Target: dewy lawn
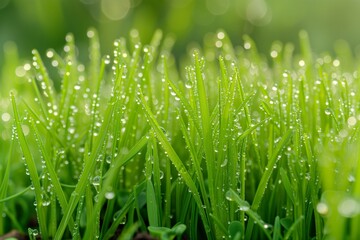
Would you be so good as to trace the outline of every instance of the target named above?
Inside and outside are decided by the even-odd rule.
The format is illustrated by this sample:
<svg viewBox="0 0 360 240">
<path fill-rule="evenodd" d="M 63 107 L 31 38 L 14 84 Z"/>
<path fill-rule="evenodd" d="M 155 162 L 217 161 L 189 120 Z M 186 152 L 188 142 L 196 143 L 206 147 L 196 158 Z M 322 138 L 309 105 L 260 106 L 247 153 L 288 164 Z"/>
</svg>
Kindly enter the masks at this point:
<svg viewBox="0 0 360 240">
<path fill-rule="evenodd" d="M 149 44 L 142 45 L 135 31 L 128 39 L 115 40 L 113 54 L 101 57 L 97 32 L 92 29 L 88 31 L 89 45 L 89 58 L 83 63 L 79 61 L 79 54 L 72 34 L 67 35 L 64 51 L 60 53 L 50 50 L 45 53 L 33 52 L 33 60 L 20 66 L 8 66 L 17 70 L 18 79 L 6 84 L 3 89 L 11 90 L 1 99 L 0 206 L 0 236 L 14 230 L 33 239 L 130 239 L 138 237 L 140 233 L 163 239 L 356 239 L 360 237 L 360 192 L 359 143 L 360 100 L 359 59 L 346 55 L 314 54 L 311 50 L 307 34 L 299 32 L 300 45 L 274 43 L 268 57 L 258 53 L 255 44 L 248 36 L 244 36 L 244 46 L 233 46 L 224 32 L 218 31 L 202 49 L 192 49 L 181 62 L 170 53 L 174 40 L 157 31 Z M 352 51 L 344 44 L 344 52 Z"/>
</svg>

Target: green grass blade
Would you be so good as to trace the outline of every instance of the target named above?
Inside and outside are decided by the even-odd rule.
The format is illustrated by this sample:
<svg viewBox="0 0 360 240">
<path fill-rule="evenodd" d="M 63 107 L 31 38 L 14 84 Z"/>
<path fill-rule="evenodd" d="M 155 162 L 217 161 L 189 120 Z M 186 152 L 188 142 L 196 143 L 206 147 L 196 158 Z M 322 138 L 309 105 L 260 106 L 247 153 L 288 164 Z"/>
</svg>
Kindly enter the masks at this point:
<svg viewBox="0 0 360 240">
<path fill-rule="evenodd" d="M 25 188 L 21 191 L 17 193 L 12 195 L 5 198 L 0 199 L 0 203 L 3 203 L 13 199 L 22 195 L 28 192 L 31 188 L 31 186 L 29 186 Z"/>
<path fill-rule="evenodd" d="M 149 225 L 154 227 L 158 227 L 160 226 L 159 213 L 159 207 L 157 203 L 154 187 L 150 179 L 147 182 L 147 189 L 146 193 L 147 199 L 147 211 L 148 215 Z"/>
<path fill-rule="evenodd" d="M 282 182 L 283 185 L 287 194 L 287 195 L 290 199 L 293 204 L 295 204 L 294 192 L 292 186 L 288 177 L 285 169 L 281 168 L 280 169 L 280 174 Z"/>
<path fill-rule="evenodd" d="M 125 217 L 127 213 L 134 203 L 135 200 L 133 195 L 130 195 L 127 201 L 120 211 L 117 212 L 113 215 L 116 215 L 113 220 L 113 222 L 111 226 L 106 233 L 103 238 L 104 239 L 111 239 L 116 231 L 118 227 L 121 223 Z"/>
<path fill-rule="evenodd" d="M 191 140 L 184 122 L 182 117 L 180 117 L 180 127 L 185 141 L 190 153 L 191 157 L 195 170 L 198 179 L 198 183 L 200 187 L 200 191 L 204 200 L 205 205 L 207 209 L 210 209 L 210 204 L 208 199 L 208 195 L 205 186 L 204 182 L 205 183 L 203 175 L 201 168 L 201 159 L 199 159 L 198 155 L 196 152 L 194 144 Z"/>
<path fill-rule="evenodd" d="M 236 192 L 232 189 L 230 189 L 226 194 L 226 199 L 230 201 L 234 201 L 238 204 L 240 211 L 244 211 L 249 216 L 252 221 L 258 224 L 258 225 L 263 231 L 268 239 L 272 239 L 271 238 L 269 231 L 270 225 L 265 223 L 261 218 L 255 211 L 250 208 L 250 204 L 246 201 L 240 198 Z"/>
<path fill-rule="evenodd" d="M 291 138 L 292 132 L 290 128 L 283 136 L 281 140 L 278 144 L 271 157 L 268 162 L 267 166 L 261 179 L 255 194 L 251 208 L 253 211 L 257 211 L 259 207 L 271 176 L 275 166 L 279 158 L 282 149 L 284 148 Z M 253 221 L 250 221 L 246 230 L 246 239 L 251 239 L 252 229 L 253 225 Z"/>
<path fill-rule="evenodd" d="M 9 180 L 10 170 L 10 161 L 12 154 L 13 149 L 13 145 L 14 141 L 12 139 L 10 145 L 9 149 L 8 156 L 6 156 L 6 162 L 4 163 L 5 167 L 5 171 L 4 172 L 0 171 L 0 179 L 2 179 L 2 181 L 0 185 L 0 212 L 3 212 L 4 206 L 4 202 L 8 201 L 9 200 L 13 198 L 5 198 L 7 194 Z M 4 218 L 0 218 L 0 235 L 3 235 L 4 233 Z M 0 167 L 2 167 L 1 164 Z"/>
<path fill-rule="evenodd" d="M 156 139 L 153 135 L 151 138 L 152 143 L 153 155 L 153 177 L 155 198 L 156 202 L 155 202 L 157 207 L 158 215 L 159 223 L 158 221 L 159 227 L 162 220 L 162 213 L 161 204 L 162 200 L 161 195 L 161 177 L 160 162 L 158 148 L 157 144 Z"/>
<path fill-rule="evenodd" d="M 97 163 L 96 159 L 99 155 L 102 150 L 102 146 L 104 143 L 108 133 L 108 129 L 110 125 L 110 122 L 112 118 L 114 106 L 110 103 L 107 108 L 105 114 L 103 123 L 101 127 L 99 136 L 95 140 L 93 146 L 92 152 L 91 152 L 89 157 L 85 163 L 84 169 L 77 184 L 75 189 L 71 195 L 68 206 L 64 214 L 57 231 L 55 238 L 61 239 L 64 233 L 66 226 L 71 218 L 72 214 L 74 211 L 79 200 L 84 193 L 87 186 L 89 182 L 89 176 L 91 176 Z"/>
<path fill-rule="evenodd" d="M 204 210 L 202 207 L 203 203 L 202 202 L 196 186 L 186 168 L 177 154 L 169 142 L 148 106 L 144 97 L 140 91 L 139 98 L 141 103 L 143 107 L 148 118 L 149 122 L 155 133 L 157 138 L 161 144 L 162 148 L 164 149 L 167 155 L 172 162 L 175 166 L 178 172 L 182 177 L 192 194 L 198 206 L 200 215 L 203 221 L 206 233 L 209 239 L 211 239 L 210 230 L 210 225 L 207 218 Z"/>
<path fill-rule="evenodd" d="M 42 85 L 41 87 L 43 90 L 44 96 L 47 98 L 49 98 L 49 101 L 53 107 L 54 103 L 55 105 L 54 93 L 50 78 L 39 53 L 35 48 L 34 50 L 32 50 L 33 57 L 35 68 L 39 73 L 38 78 Z"/>
<path fill-rule="evenodd" d="M 259 186 L 253 201 L 252 206 L 251 208 L 256 211 L 260 205 L 261 200 L 269 180 L 272 173 L 277 162 L 279 158 L 278 158 L 281 151 L 286 145 L 289 141 L 292 134 L 292 130 L 288 130 L 283 136 L 281 140 L 274 151 L 273 154 L 269 160 L 263 176 L 262 177 L 260 181 Z"/>
<path fill-rule="evenodd" d="M 100 70 L 100 59 L 101 61 L 99 38 L 97 31 L 93 28 L 89 28 L 87 32 L 87 36 L 89 37 L 89 57 L 90 61 L 89 66 L 89 71 L 88 75 L 89 81 L 89 86 L 92 91 L 92 92 L 96 92 L 97 83 Z"/>
<path fill-rule="evenodd" d="M 304 220 L 304 217 L 302 216 L 294 222 L 288 230 L 285 235 L 283 239 L 285 240 L 290 239 L 291 235 L 292 234 L 293 234 L 296 229 L 297 225 L 302 221 Z"/>
<path fill-rule="evenodd" d="M 193 123 L 196 128 L 198 134 L 202 137 L 203 133 L 202 133 L 198 117 L 195 110 L 193 108 L 190 104 L 189 101 L 176 85 L 167 77 L 165 77 L 165 79 L 169 85 L 169 88 L 171 88 L 171 91 L 175 93 L 175 94 L 179 99 L 181 103 L 184 108 L 184 110 L 187 114 L 189 118 L 189 120 Z M 167 66 L 166 59 L 164 56 L 164 63 L 163 61 L 164 66 Z"/>
<path fill-rule="evenodd" d="M 273 238 L 271 239 L 276 240 L 281 240 L 282 238 L 281 231 L 281 227 L 280 220 L 279 216 L 276 216 L 275 220 L 274 229 Z"/>
<path fill-rule="evenodd" d="M 39 114 L 37 114 L 35 110 L 25 101 L 23 99 L 22 103 L 25 104 L 25 105 L 27 109 L 31 115 L 31 116 L 34 120 L 34 121 L 38 123 L 37 125 L 42 127 L 42 130 L 46 131 L 46 133 L 50 135 L 53 139 L 55 139 L 58 144 L 62 147 L 64 147 L 64 143 L 60 140 L 58 135 L 46 126 L 46 123 L 42 119 Z"/>
<path fill-rule="evenodd" d="M 45 212 L 42 206 L 43 199 L 41 198 L 42 192 L 40 181 L 35 162 L 28 144 L 23 131 L 21 122 L 15 99 L 15 95 L 11 94 L 11 100 L 13 108 L 17 136 L 22 150 L 32 183 L 34 188 L 35 194 L 37 214 L 38 218 L 40 231 L 42 238 L 47 239 L 48 237 L 47 224 Z"/>
<path fill-rule="evenodd" d="M 95 223 L 94 218 L 96 217 L 95 213 L 101 210 L 101 208 L 103 205 L 106 198 L 105 197 L 106 192 L 111 191 L 112 191 L 112 185 L 116 176 L 118 175 L 120 167 L 122 167 L 141 151 L 142 148 L 147 144 L 148 140 L 145 135 L 144 137 L 140 139 L 126 155 L 118 155 L 114 161 L 114 164 L 110 169 L 105 175 L 105 179 L 103 183 L 101 191 L 98 193 L 98 197 L 97 202 L 94 208 L 94 214 L 89 218 L 93 221 L 89 221 L 89 225 L 87 226 L 89 230 L 85 232 L 84 237 L 87 240 L 91 233 L 90 231 Z"/>
<path fill-rule="evenodd" d="M 216 162 L 214 151 L 212 135 L 212 129 L 210 119 L 209 109 L 208 102 L 208 98 L 206 92 L 206 88 L 204 82 L 202 69 L 201 62 L 199 58 L 199 54 L 196 50 L 194 53 L 194 58 L 196 78 L 196 88 L 198 97 L 201 122 L 203 135 L 204 153 L 205 153 L 207 170 L 208 177 L 209 195 L 213 214 L 216 216 L 218 215 L 218 211 L 216 197 L 215 174 L 215 170 Z"/>
<path fill-rule="evenodd" d="M 49 175 L 51 183 L 53 186 L 55 194 L 58 200 L 62 210 L 64 212 L 67 207 L 68 203 L 66 197 L 62 188 L 54 166 L 52 160 L 48 155 L 42 140 L 40 137 L 39 132 L 34 122 L 34 121 L 31 120 L 31 125 L 37 139 L 38 145 L 42 154 L 45 163 L 46 169 Z M 70 218 L 69 223 L 69 230 L 72 231 L 74 224 L 73 220 L 74 219 Z"/>
</svg>

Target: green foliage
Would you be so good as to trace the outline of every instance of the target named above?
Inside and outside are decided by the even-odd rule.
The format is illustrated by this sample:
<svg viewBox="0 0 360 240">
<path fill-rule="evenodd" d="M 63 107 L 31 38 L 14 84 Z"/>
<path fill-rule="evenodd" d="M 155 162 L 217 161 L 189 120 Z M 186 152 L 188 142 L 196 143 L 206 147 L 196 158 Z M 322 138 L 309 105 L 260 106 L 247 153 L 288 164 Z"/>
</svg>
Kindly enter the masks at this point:
<svg viewBox="0 0 360 240">
<path fill-rule="evenodd" d="M 334 58 L 326 54 L 318 57 L 312 52 L 307 32 L 300 32 L 301 55 L 292 55 L 293 45 L 273 44 L 269 62 L 257 51 L 254 40 L 245 35 L 243 46 L 233 47 L 225 32 L 219 31 L 203 49 L 193 49 L 189 58 L 177 64 L 171 53 L 172 39 L 157 31 L 148 45 L 142 45 L 137 35 L 131 34 L 129 40 L 121 39 L 115 41 L 113 55 L 101 57 L 97 33 L 91 28 L 87 34 L 89 38 L 89 61 L 81 64 L 73 35 L 67 35 L 63 54 L 50 49 L 44 59 L 38 51 L 33 51 L 33 61 L 22 66 L 9 66 L 22 72 L 27 81 L 21 80 L 5 87 L 12 90 L 10 100 L 1 100 L 1 147 L 0 158 L 0 210 L 3 214 L 0 219 L 0 235 L 4 234 L 14 228 L 34 239 L 40 236 L 44 239 L 109 239 L 113 238 L 130 239 L 138 232 L 146 232 L 162 239 L 179 239 L 183 236 L 193 239 L 284 239 L 306 239 L 330 237 L 355 239 L 359 237 L 360 196 L 358 160 L 359 156 L 359 89 L 358 68 L 347 65 L 347 54 Z"/>
<path fill-rule="evenodd" d="M 148 228 L 150 232 L 152 235 L 160 237 L 160 239 L 165 240 L 171 240 L 178 236 L 178 237 L 182 237 L 181 236 L 186 229 L 186 226 L 183 224 L 177 224 L 171 228 L 161 227 L 157 227 L 149 226 Z"/>
</svg>

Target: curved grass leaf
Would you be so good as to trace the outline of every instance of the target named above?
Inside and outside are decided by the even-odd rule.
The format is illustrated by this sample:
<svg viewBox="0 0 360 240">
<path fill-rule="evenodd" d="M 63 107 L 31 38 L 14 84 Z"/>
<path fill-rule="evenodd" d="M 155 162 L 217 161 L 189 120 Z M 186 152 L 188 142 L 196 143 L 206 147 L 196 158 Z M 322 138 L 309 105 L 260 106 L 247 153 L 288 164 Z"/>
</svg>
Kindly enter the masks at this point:
<svg viewBox="0 0 360 240">
<path fill-rule="evenodd" d="M 34 188 L 35 194 L 37 214 L 39 223 L 40 231 L 41 234 L 44 239 L 48 239 L 48 232 L 46 226 L 46 214 L 42 205 L 43 199 L 41 198 L 42 194 L 42 191 L 39 176 L 37 172 L 36 164 L 32 155 L 28 144 L 23 131 L 21 122 L 15 99 L 15 97 L 11 92 L 11 100 L 14 114 L 16 130 L 18 138 L 23 154 L 29 172 L 30 178 Z"/>
<path fill-rule="evenodd" d="M 261 179 L 255 194 L 253 202 L 251 206 L 252 211 L 257 211 L 259 207 L 271 176 L 280 154 L 282 149 L 284 148 L 291 138 L 290 138 L 292 134 L 292 130 L 290 128 L 283 136 L 281 140 L 276 147 L 273 153 L 273 154 L 269 160 L 267 166 Z M 254 221 L 249 221 L 249 223 L 246 232 L 246 239 L 250 239 L 251 237 L 253 225 Z"/>
<path fill-rule="evenodd" d="M 195 183 L 192 179 L 186 168 L 177 154 L 171 145 L 155 118 L 153 114 L 150 110 L 142 93 L 139 91 L 139 99 L 143 107 L 148 118 L 150 124 L 153 129 L 157 139 L 158 139 L 162 147 L 166 151 L 168 157 L 172 162 L 175 166 L 178 172 L 181 176 L 192 194 L 198 206 L 200 215 L 203 221 L 204 226 L 206 230 L 207 238 L 211 239 L 212 237 L 210 233 L 210 225 L 204 210 L 202 207 L 203 203 L 202 202 Z"/>
</svg>

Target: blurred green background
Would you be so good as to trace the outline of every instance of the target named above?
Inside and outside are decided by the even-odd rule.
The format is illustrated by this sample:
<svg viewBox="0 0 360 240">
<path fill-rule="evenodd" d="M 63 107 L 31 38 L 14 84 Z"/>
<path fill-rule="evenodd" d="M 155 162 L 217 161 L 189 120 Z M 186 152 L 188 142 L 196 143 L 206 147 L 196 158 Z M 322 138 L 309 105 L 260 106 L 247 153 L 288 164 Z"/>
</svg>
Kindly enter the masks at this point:
<svg viewBox="0 0 360 240">
<path fill-rule="evenodd" d="M 241 44 L 243 34 L 248 34 L 255 40 L 261 52 L 267 52 L 275 39 L 284 42 L 292 41 L 297 45 L 297 37 L 299 30 L 304 29 L 309 33 L 313 49 L 318 52 L 332 49 L 334 42 L 338 39 L 344 39 L 348 41 L 351 47 L 355 50 L 360 42 L 360 32 L 357 27 L 360 22 L 360 1 L 356 0 L 248 0 L 0 0 L 0 72 L 11 56 L 18 55 L 23 59 L 30 59 L 32 49 L 36 47 L 43 55 L 48 48 L 61 49 L 64 44 L 65 33 L 71 32 L 75 35 L 78 46 L 86 46 L 86 30 L 93 25 L 99 32 L 103 54 L 111 52 L 113 40 L 121 36 L 126 36 L 132 28 L 138 29 L 143 42 L 148 42 L 155 29 L 161 28 L 166 34 L 171 33 L 176 37 L 174 52 L 177 56 L 182 53 L 187 45 L 194 41 L 200 43 L 207 32 L 214 32 L 220 28 L 225 30 L 231 38 L 234 44 Z M 17 48 L 13 45 L 9 41 L 16 43 Z"/>
</svg>

